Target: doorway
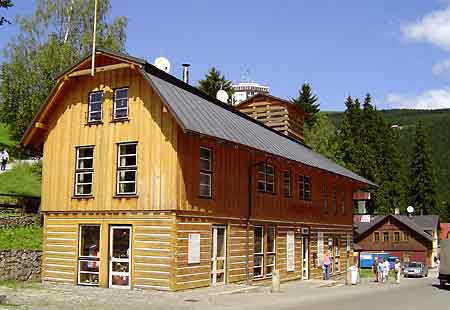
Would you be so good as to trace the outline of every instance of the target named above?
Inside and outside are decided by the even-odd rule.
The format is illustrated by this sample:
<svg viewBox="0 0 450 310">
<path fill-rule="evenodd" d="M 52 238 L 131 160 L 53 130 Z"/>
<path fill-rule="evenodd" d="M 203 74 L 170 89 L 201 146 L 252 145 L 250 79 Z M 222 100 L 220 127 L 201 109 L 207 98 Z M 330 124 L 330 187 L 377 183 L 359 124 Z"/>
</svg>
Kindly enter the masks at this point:
<svg viewBox="0 0 450 310">
<path fill-rule="evenodd" d="M 131 278 L 131 226 L 110 226 L 110 234 L 109 269 L 109 287 L 124 288 L 130 288 Z"/>
<path fill-rule="evenodd" d="M 211 259 L 211 285 L 225 284 L 226 273 L 226 227 L 220 226 L 212 226 L 212 236 Z"/>
<path fill-rule="evenodd" d="M 308 280 L 309 278 L 309 236 L 304 236 L 306 235 L 302 236 L 302 279 L 304 280 Z"/>
</svg>

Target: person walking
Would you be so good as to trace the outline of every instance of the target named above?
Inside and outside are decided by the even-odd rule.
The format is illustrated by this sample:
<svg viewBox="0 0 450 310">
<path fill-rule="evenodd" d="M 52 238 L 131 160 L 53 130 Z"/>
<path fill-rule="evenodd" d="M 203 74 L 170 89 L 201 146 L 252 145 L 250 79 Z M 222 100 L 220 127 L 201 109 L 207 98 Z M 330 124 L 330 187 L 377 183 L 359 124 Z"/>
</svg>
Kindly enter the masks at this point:
<svg viewBox="0 0 450 310">
<path fill-rule="evenodd" d="M 396 259 L 395 262 L 394 266 L 394 270 L 396 275 L 396 283 L 399 284 L 400 284 L 401 268 L 401 264 L 399 259 Z"/>
<path fill-rule="evenodd" d="M 0 152 L 0 157 L 1 171 L 5 171 L 6 170 L 6 166 L 9 159 L 9 155 L 5 148 L 4 150 Z"/>
<path fill-rule="evenodd" d="M 379 264 L 378 262 L 378 270 L 381 282 L 384 283 L 385 279 L 385 265 L 383 260 L 380 260 Z"/>
<path fill-rule="evenodd" d="M 372 271 L 374 274 L 374 278 L 375 276 L 374 282 L 379 282 L 379 278 L 378 261 L 378 257 L 375 257 L 372 264 Z"/>
<path fill-rule="evenodd" d="M 384 259 L 385 271 L 385 281 L 388 281 L 389 277 L 390 268 L 390 264 L 388 259 Z"/>
<path fill-rule="evenodd" d="M 324 276 L 324 280 L 330 280 L 330 270 L 331 262 L 330 251 L 328 251 L 325 255 L 323 261 Z"/>
</svg>

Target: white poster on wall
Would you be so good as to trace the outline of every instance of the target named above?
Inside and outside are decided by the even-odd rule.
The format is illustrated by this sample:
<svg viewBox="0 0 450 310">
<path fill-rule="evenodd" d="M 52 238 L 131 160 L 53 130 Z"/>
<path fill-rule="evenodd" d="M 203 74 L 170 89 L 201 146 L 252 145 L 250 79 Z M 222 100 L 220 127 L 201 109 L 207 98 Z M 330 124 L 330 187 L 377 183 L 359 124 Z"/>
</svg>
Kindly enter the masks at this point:
<svg viewBox="0 0 450 310">
<path fill-rule="evenodd" d="M 288 231 L 287 234 L 287 271 L 294 271 L 295 269 L 295 260 L 294 262 L 295 256 L 295 245 L 294 232 L 292 231 Z"/>
<path fill-rule="evenodd" d="M 318 232 L 317 250 L 318 251 L 317 256 L 318 262 L 318 266 L 322 266 L 324 253 L 324 236 L 323 232 Z"/>
<path fill-rule="evenodd" d="M 347 234 L 347 245 L 346 249 L 348 253 L 351 249 L 351 235 L 349 234 Z"/>
<path fill-rule="evenodd" d="M 188 264 L 200 263 L 200 234 L 196 233 L 190 233 L 188 236 Z"/>
</svg>

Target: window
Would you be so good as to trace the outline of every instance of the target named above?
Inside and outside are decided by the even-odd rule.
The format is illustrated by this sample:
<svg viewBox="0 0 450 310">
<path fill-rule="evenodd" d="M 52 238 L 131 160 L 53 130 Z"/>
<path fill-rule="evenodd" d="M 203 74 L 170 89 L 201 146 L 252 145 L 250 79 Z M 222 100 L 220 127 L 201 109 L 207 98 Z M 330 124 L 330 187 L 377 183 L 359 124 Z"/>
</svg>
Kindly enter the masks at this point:
<svg viewBox="0 0 450 310">
<path fill-rule="evenodd" d="M 290 197 L 292 196 L 291 189 L 291 172 L 289 171 L 284 171 L 283 174 L 283 184 L 284 196 L 286 197 Z"/>
<path fill-rule="evenodd" d="M 395 231 L 394 234 L 394 241 L 398 242 L 401 241 L 400 234 L 400 232 L 399 231 Z"/>
<path fill-rule="evenodd" d="M 275 262 L 276 242 L 276 232 L 275 227 L 268 227 L 267 234 L 266 264 L 266 276 L 271 276 L 273 271 L 275 268 Z"/>
<path fill-rule="evenodd" d="M 128 88 L 119 88 L 114 91 L 114 101 L 113 118 L 114 120 L 119 119 L 124 119 L 128 118 Z"/>
<path fill-rule="evenodd" d="M 93 92 L 89 94 L 88 112 L 88 116 L 87 121 L 90 122 L 97 122 L 102 120 L 102 106 L 103 92 L 99 91 L 97 92 Z"/>
<path fill-rule="evenodd" d="M 255 226 L 254 229 L 254 271 L 253 273 L 255 278 L 264 276 L 263 275 L 263 266 L 264 258 L 263 241 L 264 237 L 263 232 L 263 227 L 261 226 Z"/>
<path fill-rule="evenodd" d="M 409 241 L 409 233 L 408 232 L 404 232 L 403 235 L 403 241 Z"/>
<path fill-rule="evenodd" d="M 322 192 L 323 208 L 324 214 L 328 214 L 328 191 L 327 186 L 328 185 L 324 184 L 322 186 Z"/>
<path fill-rule="evenodd" d="M 258 190 L 262 192 L 273 193 L 275 192 L 275 170 L 273 166 L 263 163 L 258 166 Z"/>
<path fill-rule="evenodd" d="M 334 188 L 332 192 L 332 209 L 334 212 L 335 215 L 337 212 L 337 195 L 336 188 Z"/>
<path fill-rule="evenodd" d="M 94 149 L 93 145 L 88 147 L 76 147 L 76 157 L 75 180 L 75 196 L 83 196 L 92 195 L 93 191 L 94 157 Z"/>
<path fill-rule="evenodd" d="M 117 176 L 117 194 L 136 194 L 137 167 L 137 143 L 125 143 L 121 144 L 118 144 L 118 153 Z"/>
<path fill-rule="evenodd" d="M 311 180 L 309 176 L 300 175 L 299 178 L 299 198 L 302 200 L 311 200 Z"/>
<path fill-rule="evenodd" d="M 338 272 L 340 271 L 340 240 L 337 236 L 335 239 L 335 251 L 334 255 L 335 271 Z"/>
<path fill-rule="evenodd" d="M 79 243 L 78 266 L 78 284 L 97 286 L 99 285 L 100 256 L 100 225 L 80 225 L 79 234 Z"/>
<path fill-rule="evenodd" d="M 200 147 L 200 169 L 199 190 L 199 195 L 202 197 L 212 197 L 212 150 L 204 147 Z"/>
<path fill-rule="evenodd" d="M 374 231 L 373 241 L 375 242 L 379 242 L 380 240 L 380 232 L 376 231 L 375 233 Z"/>
<path fill-rule="evenodd" d="M 389 242 L 389 232 L 383 232 L 383 241 L 385 242 Z"/>
<path fill-rule="evenodd" d="M 341 211 L 342 215 L 345 215 L 345 192 L 343 191 L 341 195 Z"/>
</svg>

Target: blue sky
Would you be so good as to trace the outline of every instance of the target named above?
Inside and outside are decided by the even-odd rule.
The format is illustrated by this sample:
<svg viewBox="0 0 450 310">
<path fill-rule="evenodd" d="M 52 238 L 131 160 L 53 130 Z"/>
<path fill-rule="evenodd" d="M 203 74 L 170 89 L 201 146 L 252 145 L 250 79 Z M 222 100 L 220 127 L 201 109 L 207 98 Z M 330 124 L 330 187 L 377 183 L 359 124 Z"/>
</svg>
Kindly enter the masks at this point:
<svg viewBox="0 0 450 310">
<path fill-rule="evenodd" d="M 210 67 L 215 66 L 231 80 L 238 82 L 248 69 L 251 79 L 270 86 L 272 95 L 288 98 L 295 96 L 302 82 L 309 82 L 318 96 L 323 110 L 343 110 L 345 97 L 349 95 L 361 97 L 367 92 L 371 93 L 378 108 L 437 108 L 450 107 L 450 0 L 331 0 L 253 1 L 170 0 L 158 1 L 135 0 L 131 1 L 112 0 L 112 16 L 123 15 L 129 17 L 127 49 L 131 55 L 145 58 L 152 63 L 157 56 L 165 56 L 172 62 L 172 75 L 181 76 L 181 63 L 191 62 L 191 81 L 194 85 Z M 16 6 L 5 13 L 9 16 L 32 13 L 36 1 L 26 0 L 12 0 Z M 0 29 L 0 48 L 17 32 L 17 27 L 6 25 Z"/>
</svg>

